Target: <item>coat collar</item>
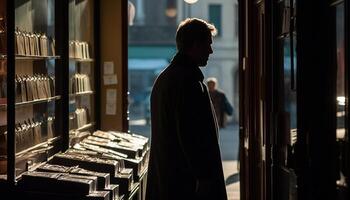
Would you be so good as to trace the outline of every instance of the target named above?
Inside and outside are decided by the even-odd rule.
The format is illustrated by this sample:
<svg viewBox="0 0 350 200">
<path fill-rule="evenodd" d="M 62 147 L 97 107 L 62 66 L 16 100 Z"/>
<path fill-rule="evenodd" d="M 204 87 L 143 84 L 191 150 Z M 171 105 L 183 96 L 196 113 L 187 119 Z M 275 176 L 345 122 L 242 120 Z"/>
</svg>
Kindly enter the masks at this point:
<svg viewBox="0 0 350 200">
<path fill-rule="evenodd" d="M 190 72 L 188 73 L 193 73 L 195 79 L 199 81 L 203 82 L 204 78 L 202 71 L 200 69 L 197 64 L 194 63 L 190 58 L 190 57 L 183 53 L 179 52 L 173 57 L 173 58 L 171 62 L 172 65 L 176 67 L 180 67 L 184 68 Z"/>
</svg>

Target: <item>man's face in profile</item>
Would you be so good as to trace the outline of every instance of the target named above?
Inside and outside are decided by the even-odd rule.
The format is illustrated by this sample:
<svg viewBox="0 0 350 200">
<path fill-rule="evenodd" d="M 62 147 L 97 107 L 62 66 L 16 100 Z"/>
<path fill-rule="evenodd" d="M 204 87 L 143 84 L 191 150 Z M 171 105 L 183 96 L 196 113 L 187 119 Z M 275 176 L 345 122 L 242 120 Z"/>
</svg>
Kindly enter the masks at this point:
<svg viewBox="0 0 350 200">
<path fill-rule="evenodd" d="M 195 43 L 192 50 L 193 50 L 193 54 L 195 62 L 200 66 L 204 66 L 203 67 L 207 65 L 207 62 L 209 58 L 209 55 L 213 53 L 212 47 L 211 46 L 212 42 L 212 38 L 211 36 L 205 41 L 201 41 L 195 42 Z"/>
</svg>

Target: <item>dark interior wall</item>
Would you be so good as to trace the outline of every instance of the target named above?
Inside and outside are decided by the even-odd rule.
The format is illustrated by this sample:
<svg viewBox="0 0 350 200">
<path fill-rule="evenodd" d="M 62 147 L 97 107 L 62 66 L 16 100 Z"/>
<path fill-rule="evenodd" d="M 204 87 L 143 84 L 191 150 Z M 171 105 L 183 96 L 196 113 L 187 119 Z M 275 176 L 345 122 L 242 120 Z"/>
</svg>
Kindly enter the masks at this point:
<svg viewBox="0 0 350 200">
<path fill-rule="evenodd" d="M 335 82 L 336 73 L 334 49 L 335 42 L 333 40 L 335 27 L 332 21 L 333 17 L 329 5 L 329 1 L 325 0 L 311 1 L 297 0 L 298 7 L 297 12 L 298 19 L 297 24 L 298 35 L 297 36 L 297 55 L 298 59 L 297 63 L 298 67 L 297 77 L 298 105 L 298 133 L 297 150 L 298 199 L 332 199 L 336 196 L 335 189 L 336 178 L 335 177 L 335 154 L 336 140 L 335 136 L 336 124 L 336 107 Z"/>
</svg>

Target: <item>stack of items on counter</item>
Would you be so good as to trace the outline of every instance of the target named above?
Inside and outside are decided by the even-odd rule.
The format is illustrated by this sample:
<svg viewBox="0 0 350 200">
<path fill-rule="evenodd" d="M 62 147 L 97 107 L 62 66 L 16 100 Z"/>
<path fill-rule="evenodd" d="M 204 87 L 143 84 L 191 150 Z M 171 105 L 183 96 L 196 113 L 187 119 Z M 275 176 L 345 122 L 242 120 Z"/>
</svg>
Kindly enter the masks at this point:
<svg viewBox="0 0 350 200">
<path fill-rule="evenodd" d="M 28 190 L 35 192 L 45 190 L 46 192 L 63 195 L 73 195 L 74 199 L 89 199 L 117 200 L 127 196 L 139 187 L 138 183 L 146 172 L 149 154 L 149 139 L 140 135 L 110 131 L 106 132 L 100 131 L 96 131 L 75 144 L 65 152 L 57 154 L 46 163 L 32 172 L 27 172 L 23 174 L 19 185 Z"/>
<path fill-rule="evenodd" d="M 23 188 L 23 191 L 36 192 L 45 192 L 48 198 L 61 199 L 81 199 L 92 200 L 96 199 L 105 200 L 119 200 L 119 185 L 111 184 L 110 181 L 110 175 L 107 173 L 100 173 L 83 169 L 78 167 L 69 167 L 58 165 L 45 164 L 37 169 L 36 171 L 30 172 L 25 172 L 22 177 L 18 187 Z"/>
</svg>

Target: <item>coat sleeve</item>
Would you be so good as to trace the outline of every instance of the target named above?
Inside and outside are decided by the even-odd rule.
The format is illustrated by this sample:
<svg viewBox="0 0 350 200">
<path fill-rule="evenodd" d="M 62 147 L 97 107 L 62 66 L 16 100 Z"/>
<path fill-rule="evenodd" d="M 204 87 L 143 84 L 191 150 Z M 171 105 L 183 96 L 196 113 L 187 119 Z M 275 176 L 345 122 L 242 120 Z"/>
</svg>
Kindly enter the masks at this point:
<svg viewBox="0 0 350 200">
<path fill-rule="evenodd" d="M 223 109 L 226 113 L 227 115 L 231 116 L 233 113 L 233 108 L 231 104 L 228 100 L 225 94 L 223 94 L 223 108 L 225 109 Z"/>
</svg>

